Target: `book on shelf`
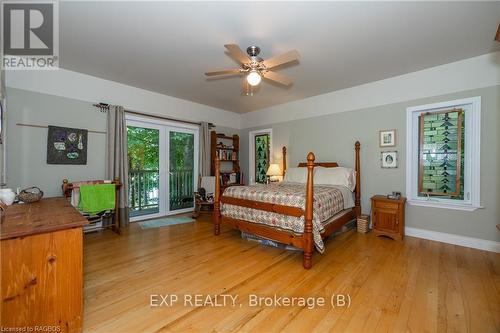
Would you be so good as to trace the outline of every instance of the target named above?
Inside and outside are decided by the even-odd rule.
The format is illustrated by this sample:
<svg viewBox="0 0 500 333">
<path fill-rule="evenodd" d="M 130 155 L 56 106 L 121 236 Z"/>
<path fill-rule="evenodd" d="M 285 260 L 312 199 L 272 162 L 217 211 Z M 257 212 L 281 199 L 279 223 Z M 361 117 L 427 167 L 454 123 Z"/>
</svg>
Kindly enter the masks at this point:
<svg viewBox="0 0 500 333">
<path fill-rule="evenodd" d="M 220 175 L 220 184 L 223 186 L 238 184 L 241 184 L 242 174 L 243 173 L 235 172 L 228 173 L 230 172 L 226 173 L 224 173 Z"/>
<path fill-rule="evenodd" d="M 219 150 L 216 150 L 216 157 L 219 157 L 219 159 L 224 160 L 229 160 L 236 161 L 238 160 L 238 156 L 237 152 L 228 150 L 221 149 L 217 149 Z"/>
</svg>

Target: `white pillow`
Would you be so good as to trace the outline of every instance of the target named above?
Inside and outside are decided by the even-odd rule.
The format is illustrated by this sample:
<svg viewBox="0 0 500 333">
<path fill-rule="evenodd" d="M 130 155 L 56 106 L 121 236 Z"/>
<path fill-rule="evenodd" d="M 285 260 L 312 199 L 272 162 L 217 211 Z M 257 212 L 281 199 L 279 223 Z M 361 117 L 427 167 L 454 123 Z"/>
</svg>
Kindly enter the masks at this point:
<svg viewBox="0 0 500 333">
<path fill-rule="evenodd" d="M 315 168 L 314 179 L 314 185 L 339 185 L 347 187 L 350 191 L 354 191 L 356 184 L 356 180 L 355 171 L 349 168 L 339 167 L 329 168 L 319 167 Z"/>
<path fill-rule="evenodd" d="M 303 167 L 299 168 L 300 167 L 292 167 L 287 169 L 285 174 L 284 181 L 286 182 L 307 183 L 307 168 Z"/>
</svg>

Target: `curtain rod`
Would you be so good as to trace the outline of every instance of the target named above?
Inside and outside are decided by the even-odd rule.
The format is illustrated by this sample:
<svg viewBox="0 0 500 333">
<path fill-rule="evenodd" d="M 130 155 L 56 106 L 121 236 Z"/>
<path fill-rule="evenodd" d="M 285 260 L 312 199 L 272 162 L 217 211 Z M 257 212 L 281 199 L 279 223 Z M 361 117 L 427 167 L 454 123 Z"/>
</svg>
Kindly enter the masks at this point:
<svg viewBox="0 0 500 333">
<path fill-rule="evenodd" d="M 167 117 L 157 115 L 146 113 L 136 111 L 128 110 L 124 109 L 126 113 L 144 116 L 160 119 L 165 120 L 183 123 L 198 125 L 201 125 L 201 122 L 196 122 L 185 120 L 183 120 Z M 95 106 L 93 107 L 99 108 L 101 112 L 104 112 L 109 110 L 110 106 L 109 104 L 103 103 L 97 103 L 92 105 Z M 209 123 L 209 128 L 211 128 L 215 127 L 214 123 Z"/>
<path fill-rule="evenodd" d="M 38 128 L 43 128 L 47 129 L 48 125 L 29 124 L 25 123 L 16 123 L 17 126 L 31 127 Z M 106 132 L 104 131 L 91 130 L 87 130 L 87 132 L 91 133 L 106 134 Z"/>
</svg>

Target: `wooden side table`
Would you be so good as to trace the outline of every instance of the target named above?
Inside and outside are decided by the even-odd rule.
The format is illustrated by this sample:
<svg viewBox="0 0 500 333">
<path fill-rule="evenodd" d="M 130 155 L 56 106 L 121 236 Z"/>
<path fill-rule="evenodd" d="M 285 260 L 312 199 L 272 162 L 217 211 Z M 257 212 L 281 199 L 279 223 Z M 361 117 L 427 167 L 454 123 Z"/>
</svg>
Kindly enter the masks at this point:
<svg viewBox="0 0 500 333">
<path fill-rule="evenodd" d="M 405 208 L 406 198 L 402 197 L 399 199 L 389 199 L 383 195 L 376 195 L 371 198 L 372 208 L 372 217 L 374 233 L 378 236 L 383 235 L 396 240 L 403 240 L 404 236 L 405 218 Z"/>
</svg>

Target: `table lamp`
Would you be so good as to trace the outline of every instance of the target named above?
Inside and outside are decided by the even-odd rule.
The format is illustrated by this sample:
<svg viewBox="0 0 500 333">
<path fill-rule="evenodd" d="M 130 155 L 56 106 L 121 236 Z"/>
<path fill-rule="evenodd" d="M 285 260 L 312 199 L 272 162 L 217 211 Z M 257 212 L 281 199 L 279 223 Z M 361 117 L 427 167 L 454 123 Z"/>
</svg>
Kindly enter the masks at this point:
<svg viewBox="0 0 500 333">
<path fill-rule="evenodd" d="M 279 181 L 279 176 L 282 176 L 282 173 L 279 165 L 273 163 L 272 165 L 271 163 L 267 171 L 266 175 L 270 177 L 269 178 L 271 182 L 275 182 Z"/>
</svg>

